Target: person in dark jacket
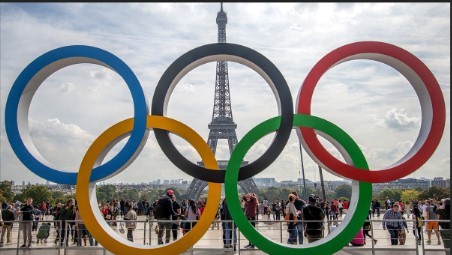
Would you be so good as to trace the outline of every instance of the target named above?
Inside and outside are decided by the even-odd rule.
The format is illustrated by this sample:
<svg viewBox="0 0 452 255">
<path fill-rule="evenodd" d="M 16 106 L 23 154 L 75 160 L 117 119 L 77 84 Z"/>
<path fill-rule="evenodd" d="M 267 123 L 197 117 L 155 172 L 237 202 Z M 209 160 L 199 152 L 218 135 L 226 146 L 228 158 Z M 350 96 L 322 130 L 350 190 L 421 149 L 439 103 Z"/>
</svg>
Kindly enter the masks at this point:
<svg viewBox="0 0 452 255">
<path fill-rule="evenodd" d="M 21 224 L 23 232 L 23 236 L 24 244 L 20 248 L 31 247 L 32 239 L 32 223 L 34 219 L 34 208 L 32 204 L 33 200 L 30 196 L 27 200 L 25 205 L 20 209 L 19 214 L 21 214 L 22 215 Z"/>
<path fill-rule="evenodd" d="M 62 247 L 65 241 L 66 245 L 67 246 L 68 246 L 68 242 L 70 230 L 70 226 L 69 228 L 70 223 L 66 221 L 71 221 L 75 220 L 75 213 L 76 209 L 75 208 L 75 204 L 73 199 L 69 199 L 66 205 L 61 209 L 58 220 L 62 221 L 61 222 L 60 244 Z"/>
<path fill-rule="evenodd" d="M 1 237 L 0 243 L 0 247 L 3 247 L 5 233 L 6 233 L 7 239 L 7 243 L 11 243 L 12 242 L 11 235 L 13 223 L 14 219 L 15 221 L 15 216 L 12 210 L 12 205 L 7 205 L 7 208 L 2 210 L 1 215 L 3 222 Z"/>
<path fill-rule="evenodd" d="M 305 235 L 307 238 L 309 243 L 319 240 L 323 237 L 323 221 L 325 216 L 323 210 L 316 206 L 317 197 L 315 194 L 311 194 L 308 199 L 308 205 L 304 208 L 302 213 L 303 217 L 302 216 L 304 223 Z"/>
<path fill-rule="evenodd" d="M 231 214 L 230 214 L 226 200 L 226 198 L 224 198 L 221 205 L 220 215 L 221 221 L 222 219 L 223 234 L 224 244 L 224 248 L 234 248 L 234 252 L 236 250 L 237 238 L 237 227 L 234 223 Z"/>
<path fill-rule="evenodd" d="M 450 220 L 450 214 L 451 210 L 450 205 L 450 198 L 446 198 L 442 203 L 443 203 L 440 207 L 436 209 L 436 213 L 439 217 L 439 222 L 441 238 L 443 239 L 444 247 L 445 249 L 449 248 L 450 249 L 451 237 Z M 448 255 L 450 254 L 450 250 L 445 253 Z"/>
<path fill-rule="evenodd" d="M 172 227 L 172 217 L 173 213 L 172 200 L 171 200 L 174 194 L 174 190 L 168 190 L 164 196 L 158 200 L 157 204 L 161 204 L 161 209 L 157 219 L 158 221 L 158 244 L 163 244 L 163 232 L 165 228 L 165 243 L 169 243 L 170 242 L 170 238 Z"/>
</svg>

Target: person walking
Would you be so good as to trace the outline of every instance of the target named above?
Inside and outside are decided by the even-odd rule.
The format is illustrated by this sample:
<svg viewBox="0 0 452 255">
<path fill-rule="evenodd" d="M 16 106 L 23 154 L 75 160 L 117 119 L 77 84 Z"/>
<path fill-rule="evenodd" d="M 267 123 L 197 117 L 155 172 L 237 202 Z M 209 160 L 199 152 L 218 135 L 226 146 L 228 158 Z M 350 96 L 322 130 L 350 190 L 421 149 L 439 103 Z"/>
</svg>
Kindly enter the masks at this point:
<svg viewBox="0 0 452 255">
<path fill-rule="evenodd" d="M 198 220 L 201 213 L 194 200 L 189 198 L 187 207 L 185 211 L 185 215 L 184 215 L 186 220 L 183 227 L 184 231 L 184 235 L 188 233 L 196 224 L 197 220 Z"/>
<path fill-rule="evenodd" d="M 7 205 L 6 209 L 1 210 L 1 219 L 3 222 L 2 230 L 1 234 L 0 247 L 3 247 L 4 241 L 4 237 L 6 233 L 7 244 L 8 242 L 8 244 L 12 242 L 11 235 L 12 230 L 13 222 L 16 218 L 12 210 L 12 205 Z"/>
<path fill-rule="evenodd" d="M 174 190 L 168 190 L 165 195 L 162 196 L 158 201 L 156 206 L 162 208 L 158 210 L 159 212 L 157 216 L 158 224 L 158 244 L 163 244 L 163 232 L 165 229 L 165 243 L 169 243 L 170 242 L 170 238 L 172 225 L 172 214 L 173 216 L 172 200 L 171 200 L 174 194 Z"/>
<path fill-rule="evenodd" d="M 235 252 L 236 251 L 237 239 L 237 227 L 234 223 L 231 214 L 230 214 L 226 200 L 226 198 L 224 198 L 221 205 L 221 217 L 223 229 L 224 247 L 225 248 L 233 248 Z"/>
<path fill-rule="evenodd" d="M 41 211 L 37 205 L 32 206 L 34 207 L 34 219 L 32 225 L 32 232 L 38 230 L 38 224 L 41 218 Z"/>
<path fill-rule="evenodd" d="M 297 216 L 297 224 L 296 222 L 295 226 L 294 241 L 296 245 L 297 243 L 297 235 L 298 237 L 298 244 L 303 244 L 303 237 L 304 233 L 303 232 L 302 213 L 303 209 L 306 204 L 298 195 L 296 191 L 293 191 L 292 193 L 295 197 L 295 199 L 293 203 L 297 211 L 296 218 Z"/>
<path fill-rule="evenodd" d="M 174 214 L 173 212 L 172 216 L 172 229 L 173 241 L 176 241 L 178 237 L 178 233 L 180 229 L 180 223 L 181 211 L 181 207 L 179 203 L 177 202 L 176 197 L 177 196 L 173 195 L 171 201 L 172 199 L 172 206 Z"/>
<path fill-rule="evenodd" d="M 133 232 L 136 228 L 137 220 L 137 214 L 133 208 L 130 202 L 125 205 L 129 208 L 128 209 L 127 214 L 124 216 L 125 224 L 127 231 L 127 239 L 132 242 L 133 242 Z"/>
<path fill-rule="evenodd" d="M 304 207 L 302 213 L 303 217 L 302 218 L 304 222 L 305 235 L 308 239 L 308 243 L 314 242 L 322 238 L 323 226 L 323 221 L 325 216 L 323 210 L 316 205 L 317 198 L 315 194 L 311 194 L 308 199 L 308 206 Z"/>
<path fill-rule="evenodd" d="M 274 215 L 275 216 L 274 219 L 275 221 L 279 221 L 281 218 L 281 207 L 282 209 L 280 202 L 281 201 L 276 200 L 273 205 Z"/>
<path fill-rule="evenodd" d="M 329 215 L 330 219 L 333 223 L 333 225 L 338 225 L 337 221 L 338 219 L 339 209 L 338 211 L 337 203 L 332 202 L 331 206 L 330 207 Z"/>
<path fill-rule="evenodd" d="M 444 244 L 444 248 L 449 249 L 447 252 L 447 249 L 445 254 L 450 255 L 451 232 L 450 225 L 450 215 L 451 211 L 450 204 L 450 198 L 446 198 L 442 203 L 444 203 L 436 210 L 436 214 L 440 217 L 438 219 L 440 220 L 439 225 L 441 229 L 439 230 Z"/>
<path fill-rule="evenodd" d="M 421 211 L 418 206 L 418 204 L 417 202 L 413 202 L 412 216 L 413 222 L 413 233 L 416 238 L 417 244 L 420 245 L 421 245 L 422 239 L 422 226 L 423 224 L 422 219 L 422 215 Z"/>
<path fill-rule="evenodd" d="M 297 225 L 296 221 L 297 217 L 297 210 L 294 204 L 295 196 L 294 194 L 289 194 L 288 198 L 288 202 L 285 209 L 285 212 L 288 217 L 285 217 L 290 221 L 285 223 L 287 223 L 287 228 L 289 233 L 288 244 L 297 244 L 297 229 L 296 225 Z"/>
<path fill-rule="evenodd" d="M 32 241 L 32 223 L 34 219 L 34 208 L 32 204 L 34 200 L 30 197 L 26 199 L 26 204 L 22 207 L 20 209 L 19 214 L 21 214 L 21 228 L 23 232 L 23 238 L 24 244 L 20 247 L 22 248 L 29 247 L 27 248 L 31 247 Z"/>
<path fill-rule="evenodd" d="M 411 217 L 411 215 L 413 203 L 409 201 L 406 201 L 405 206 L 405 210 L 407 217 L 407 219 L 410 219 Z"/>
<path fill-rule="evenodd" d="M 367 216 L 366 220 L 363 225 L 364 241 L 365 245 L 366 243 L 366 236 L 370 237 L 371 239 L 374 243 L 375 246 L 377 242 L 377 238 L 376 240 L 371 234 L 372 224 L 370 217 L 371 219 L 371 210 L 369 210 L 369 212 Z"/>
<path fill-rule="evenodd" d="M 432 201 L 427 199 L 426 204 L 425 211 L 426 215 L 425 219 L 428 220 L 426 224 L 427 233 L 427 237 L 428 239 L 425 243 L 429 245 L 431 244 L 431 237 L 432 231 L 434 231 L 436 235 L 438 241 L 437 242 L 438 245 L 441 245 L 441 240 L 439 232 L 439 225 L 437 220 L 438 218 L 436 213 L 435 213 L 437 206 L 438 205 L 431 205 Z"/>
<path fill-rule="evenodd" d="M 58 219 L 59 219 L 59 215 L 61 211 L 62 207 L 62 204 L 60 203 L 56 203 L 52 209 L 52 214 L 54 222 L 54 227 L 56 232 L 55 243 L 56 244 L 59 242 L 61 234 L 61 224 Z"/>
<path fill-rule="evenodd" d="M 75 211 L 75 218 L 74 216 L 75 223 L 75 227 L 76 233 L 75 240 L 74 240 L 77 244 L 77 246 L 82 246 L 82 241 L 81 241 L 85 234 L 84 231 L 84 226 L 81 217 L 80 212 L 78 206 L 76 206 Z M 83 224 L 83 228 L 82 226 Z"/>
<path fill-rule="evenodd" d="M 77 237 L 77 246 L 82 246 L 82 239 L 85 246 L 87 245 L 86 243 L 86 239 L 90 240 L 89 241 L 90 246 L 92 246 L 94 245 L 94 241 L 92 236 L 86 227 L 81 217 L 80 212 L 78 208 L 78 206 L 76 206 L 75 218 L 76 224 L 77 234 L 76 239 Z"/>
<path fill-rule="evenodd" d="M 342 219 L 343 213 L 343 202 L 342 200 L 338 200 L 338 207 L 339 211 L 339 215 Z"/>
<path fill-rule="evenodd" d="M 375 206 L 374 204 L 375 210 L 377 212 L 377 216 L 379 219 L 380 215 L 380 207 L 381 207 L 380 203 L 376 198 L 375 202 Z"/>
<path fill-rule="evenodd" d="M 269 202 L 265 196 L 262 202 L 263 208 L 263 215 L 267 216 L 268 221 L 270 218 L 270 213 L 268 209 L 269 209 Z"/>
<path fill-rule="evenodd" d="M 253 227 L 255 227 L 256 223 L 256 215 L 258 204 L 258 200 L 256 194 L 252 193 L 248 193 L 244 198 L 246 202 L 245 207 L 245 215 L 250 222 Z M 249 244 L 243 248 L 250 249 L 254 249 L 255 247 L 253 243 L 249 242 Z"/>
<path fill-rule="evenodd" d="M 70 228 L 69 225 L 71 224 L 70 221 L 75 220 L 75 208 L 74 201 L 73 199 L 69 199 L 64 207 L 61 209 L 58 220 L 62 221 L 61 222 L 60 242 L 60 246 L 63 246 L 64 242 L 68 247 L 69 236 L 70 232 Z"/>
<path fill-rule="evenodd" d="M 399 230 L 403 230 L 404 227 L 402 221 L 402 217 L 398 204 L 393 203 L 395 204 L 392 205 L 392 209 L 388 209 L 383 216 L 383 222 L 382 220 L 383 228 L 385 231 L 387 229 L 390 235 L 391 241 L 391 245 L 398 245 L 399 231 Z"/>
</svg>

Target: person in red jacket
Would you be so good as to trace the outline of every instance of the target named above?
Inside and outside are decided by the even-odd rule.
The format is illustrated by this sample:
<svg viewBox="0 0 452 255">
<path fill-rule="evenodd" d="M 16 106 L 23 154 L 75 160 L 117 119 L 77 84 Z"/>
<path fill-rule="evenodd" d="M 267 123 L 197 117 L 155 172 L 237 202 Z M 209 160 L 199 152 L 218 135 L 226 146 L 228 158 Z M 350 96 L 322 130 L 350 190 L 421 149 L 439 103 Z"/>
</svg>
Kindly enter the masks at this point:
<svg viewBox="0 0 452 255">
<path fill-rule="evenodd" d="M 344 212 L 347 213 L 349 206 L 349 201 L 345 200 L 344 199 L 343 206 Z"/>
<path fill-rule="evenodd" d="M 253 193 L 246 194 L 243 198 L 245 202 L 245 215 L 252 225 L 255 227 L 256 214 L 258 205 L 258 202 L 257 195 Z M 256 247 L 250 241 L 249 244 L 243 248 L 249 249 L 253 249 Z"/>
</svg>

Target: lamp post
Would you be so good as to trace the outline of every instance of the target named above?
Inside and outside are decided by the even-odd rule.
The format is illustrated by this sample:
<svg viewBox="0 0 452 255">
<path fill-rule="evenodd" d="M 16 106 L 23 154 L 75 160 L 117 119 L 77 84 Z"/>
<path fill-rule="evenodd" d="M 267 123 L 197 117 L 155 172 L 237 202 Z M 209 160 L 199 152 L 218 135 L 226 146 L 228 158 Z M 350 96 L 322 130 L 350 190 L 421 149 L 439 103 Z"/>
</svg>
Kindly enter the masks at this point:
<svg viewBox="0 0 452 255">
<path fill-rule="evenodd" d="M 301 183 L 300 186 L 300 192 L 302 193 L 302 197 L 305 198 L 306 198 L 307 194 L 306 193 L 306 185 L 304 169 L 303 158 L 302 147 L 301 142 L 299 142 L 299 146 L 301 162 L 301 171 L 303 182 L 303 190 L 301 190 Z M 299 173 L 300 175 L 300 170 Z"/>
<path fill-rule="evenodd" d="M 318 166 L 320 178 L 320 181 L 322 193 L 322 197 L 323 201 L 326 201 L 326 197 L 324 185 L 323 178 L 322 168 L 321 168 L 319 164 Z"/>
</svg>

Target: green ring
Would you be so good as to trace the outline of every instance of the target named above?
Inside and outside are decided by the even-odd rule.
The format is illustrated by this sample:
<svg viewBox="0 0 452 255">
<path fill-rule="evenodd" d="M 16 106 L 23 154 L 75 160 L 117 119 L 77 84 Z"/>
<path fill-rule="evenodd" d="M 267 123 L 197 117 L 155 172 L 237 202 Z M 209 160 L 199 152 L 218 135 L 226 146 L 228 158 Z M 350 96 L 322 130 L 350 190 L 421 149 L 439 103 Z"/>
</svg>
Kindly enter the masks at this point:
<svg viewBox="0 0 452 255">
<path fill-rule="evenodd" d="M 305 255 L 310 254 L 332 254 L 340 250 L 349 243 L 352 238 L 356 235 L 366 219 L 370 207 L 372 196 L 372 184 L 367 182 L 352 181 L 352 195 L 347 215 L 339 226 L 331 233 L 325 237 L 317 241 L 298 246 L 288 245 L 283 243 L 275 242 L 259 233 L 250 223 L 242 212 L 238 194 L 237 182 L 240 165 L 245 155 L 255 142 L 264 136 L 278 129 L 281 121 L 281 117 L 277 116 L 261 123 L 246 134 L 240 141 L 233 152 L 227 166 L 225 177 L 225 194 L 227 198 L 229 209 L 232 216 L 239 229 L 247 239 L 261 250 L 269 254 L 301 254 Z M 321 118 L 310 115 L 300 114 L 294 115 L 294 126 L 301 126 L 315 129 L 335 139 L 345 150 L 349 155 L 356 168 L 368 169 L 368 165 L 362 152 L 350 136 L 337 126 Z M 358 198 L 353 197 L 357 194 Z"/>
</svg>

